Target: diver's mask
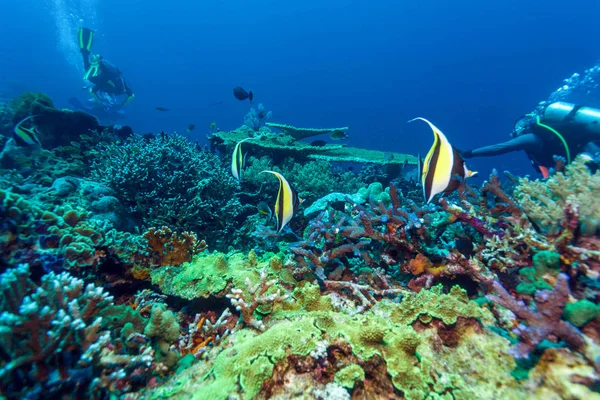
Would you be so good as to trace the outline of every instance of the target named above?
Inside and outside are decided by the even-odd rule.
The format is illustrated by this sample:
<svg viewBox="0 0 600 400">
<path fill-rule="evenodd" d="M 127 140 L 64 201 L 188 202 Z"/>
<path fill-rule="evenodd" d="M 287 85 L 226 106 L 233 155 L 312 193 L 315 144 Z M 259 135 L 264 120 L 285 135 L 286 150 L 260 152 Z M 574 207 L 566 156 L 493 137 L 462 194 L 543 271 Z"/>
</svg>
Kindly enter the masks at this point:
<svg viewBox="0 0 600 400">
<path fill-rule="evenodd" d="M 516 137 L 521 135 L 526 132 L 529 127 L 535 123 L 535 118 L 533 115 L 529 114 L 523 116 L 516 120 L 513 129 L 511 133 L 511 137 Z"/>
</svg>

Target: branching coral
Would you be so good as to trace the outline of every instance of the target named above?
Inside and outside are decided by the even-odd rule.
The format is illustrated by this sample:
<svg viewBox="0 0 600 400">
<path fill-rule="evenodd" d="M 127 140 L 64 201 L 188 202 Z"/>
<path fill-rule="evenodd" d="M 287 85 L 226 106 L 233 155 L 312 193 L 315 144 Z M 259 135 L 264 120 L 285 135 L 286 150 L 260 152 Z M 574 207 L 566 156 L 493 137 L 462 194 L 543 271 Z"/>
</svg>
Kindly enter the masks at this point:
<svg viewBox="0 0 600 400">
<path fill-rule="evenodd" d="M 259 306 L 267 305 L 271 306 L 276 303 L 284 301 L 288 296 L 284 294 L 278 289 L 273 293 L 267 295 L 267 291 L 275 284 L 274 280 L 267 281 L 267 275 L 265 271 L 261 271 L 260 282 L 254 286 L 248 278 L 246 281 L 246 290 L 247 294 L 241 289 L 232 289 L 230 294 L 227 295 L 235 309 L 241 313 L 242 319 L 245 324 L 260 331 L 265 331 L 265 324 L 259 319 L 257 319 L 255 313 Z"/>
<path fill-rule="evenodd" d="M 389 193 L 389 206 L 385 206 L 383 201 L 373 202 L 366 206 L 355 203 L 348 197 L 347 201 L 352 205 L 353 209 L 350 215 L 332 210 L 328 213 L 324 212 L 310 222 L 306 240 L 290 249 L 301 257 L 297 258 L 299 266 L 311 268 L 321 279 L 325 279 L 323 269 L 327 267 L 335 267 L 347 259 L 353 259 L 374 271 L 379 267 L 387 267 L 398 264 L 404 258 L 409 259 L 422 251 L 423 243 L 431 240 L 430 235 L 423 224 L 424 218 L 433 210 L 421 209 L 409 202 L 409 211 L 401 207 L 400 195 L 392 184 Z M 374 282 L 380 289 L 388 289 L 386 279 L 380 274 L 374 274 Z"/>
<path fill-rule="evenodd" d="M 555 336 L 565 341 L 574 349 L 581 352 L 585 355 L 589 356 L 586 339 L 576 327 L 561 319 L 570 294 L 567 275 L 560 274 L 553 290 L 545 290 L 537 291 L 535 297 L 537 310 L 528 307 L 521 301 L 515 300 L 498 281 L 494 282 L 493 287 L 498 295 L 488 295 L 487 298 L 514 312 L 526 325 L 520 324 L 515 330 L 520 336 L 520 342 L 513 350 L 513 354 L 519 358 L 527 358 L 530 354 L 543 339 Z M 599 362 L 592 356 L 589 360 L 594 364 Z"/>
<path fill-rule="evenodd" d="M 331 291 L 340 293 L 349 292 L 351 296 L 358 300 L 361 311 L 368 309 L 376 304 L 377 302 L 376 296 L 380 298 L 388 296 L 397 296 L 407 292 L 405 289 L 395 289 L 373 290 L 370 286 L 355 284 L 350 282 L 325 280 L 324 283 L 326 288 Z"/>
<path fill-rule="evenodd" d="M 167 226 L 175 230 L 202 233 L 212 247 L 217 244 L 224 248 L 235 234 L 237 226 L 236 220 L 244 211 L 236 196 L 237 183 L 217 156 L 200 150 L 182 136 L 161 134 L 157 138 L 147 140 L 141 136 L 135 135 L 122 144 L 101 145 L 96 151 L 96 159 L 92 167 L 92 177 L 106 183 L 115 191 L 117 196 L 141 222 L 144 228 L 155 226 Z"/>
<path fill-rule="evenodd" d="M 214 323 L 206 316 L 197 313 L 193 322 L 189 324 L 187 333 L 180 336 L 178 348 L 182 354 L 193 354 L 195 358 L 201 357 L 209 344 L 217 345 L 222 340 L 229 335 L 231 331 L 228 326 L 232 317 L 232 313 L 227 307 Z"/>
<path fill-rule="evenodd" d="M 91 284 L 86 287 L 82 281 L 64 273 L 58 275 L 51 273 L 44 276 L 39 287 L 29 280 L 29 269 L 27 265 L 22 265 L 17 268 L 8 271 L 1 276 L 0 286 L 2 290 L 2 314 L 0 314 L 0 331 L 4 356 L 8 356 L 11 360 L 5 363 L 0 370 L 0 380 L 6 388 L 8 379 L 18 372 L 42 381 L 47 380 L 52 371 L 58 371 L 63 379 L 68 378 L 69 354 L 79 354 L 78 364 L 87 365 L 100 349 L 99 344 L 106 341 L 106 333 L 99 333 L 101 319 L 95 315 L 114 300 L 107 293 Z"/>
<path fill-rule="evenodd" d="M 141 316 L 145 317 L 149 317 L 152 308 L 155 304 L 164 302 L 167 296 L 156 293 L 148 289 L 144 289 L 136 294 L 131 305 L 132 309 L 136 310 Z"/>
<path fill-rule="evenodd" d="M 554 234 L 560 232 L 561 222 L 565 217 L 565 209 L 569 203 L 579 208 L 579 220 L 581 232 L 588 235 L 594 235 L 600 227 L 600 204 L 597 200 L 600 196 L 600 170 L 592 174 L 585 163 L 584 159 L 580 157 L 575 160 L 565 168 L 565 172 L 557 173 L 544 182 L 539 180 L 531 181 L 527 178 L 522 178 L 515 191 L 515 196 L 529 217 L 543 233 Z"/>
<path fill-rule="evenodd" d="M 338 221 L 334 223 L 335 212 L 333 209 L 325 219 L 325 212 L 322 212 L 318 217 L 311 221 L 309 229 L 307 233 L 307 240 L 299 243 L 297 247 L 292 247 L 290 250 L 299 256 L 297 260 L 301 266 L 310 266 L 321 281 L 326 279 L 324 268 L 329 264 L 337 261 L 348 253 L 357 256 L 361 256 L 360 248 L 367 245 L 369 242 L 355 240 L 342 243 L 345 237 L 353 237 L 356 226 L 347 223 L 348 219 L 344 216 L 340 217 Z M 369 255 L 364 252 L 366 258 Z"/>
</svg>

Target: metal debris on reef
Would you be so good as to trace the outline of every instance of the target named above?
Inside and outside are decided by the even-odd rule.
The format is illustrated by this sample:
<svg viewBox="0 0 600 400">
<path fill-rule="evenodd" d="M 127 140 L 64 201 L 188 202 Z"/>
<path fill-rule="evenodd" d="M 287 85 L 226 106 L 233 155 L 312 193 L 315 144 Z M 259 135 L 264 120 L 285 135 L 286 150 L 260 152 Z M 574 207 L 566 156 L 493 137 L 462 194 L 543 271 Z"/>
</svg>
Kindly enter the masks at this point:
<svg viewBox="0 0 600 400">
<path fill-rule="evenodd" d="M 45 151 L 29 151 L 7 144 L 0 159 L 0 397 L 8 399 L 74 398 L 173 399 L 285 398 L 492 399 L 600 398 L 600 297 L 599 172 L 592 173 L 581 159 L 558 169 L 548 180 L 538 181 L 494 174 L 479 188 L 470 186 L 426 206 L 410 172 L 413 156 L 372 154 L 362 149 L 352 149 L 363 169 L 354 173 L 331 166 L 350 150 L 340 145 L 312 146 L 263 126 L 211 133 L 212 149 L 230 155 L 233 144 L 247 137 L 248 162 L 241 183 L 230 177 L 227 160 L 176 135 L 133 135 L 125 139 L 83 116 L 56 109 L 45 94 L 27 94 L 0 110 L 0 121 L 20 120 L 33 113 L 47 114 L 40 129 Z M 266 169 L 284 173 L 307 202 L 279 235 L 272 220 L 256 208 L 260 201 L 271 205 L 276 187 L 258 173 Z M 58 115 L 71 120 L 67 138 L 56 139 Z M 9 143 L 11 124 L 1 124 L 2 143 Z"/>
</svg>

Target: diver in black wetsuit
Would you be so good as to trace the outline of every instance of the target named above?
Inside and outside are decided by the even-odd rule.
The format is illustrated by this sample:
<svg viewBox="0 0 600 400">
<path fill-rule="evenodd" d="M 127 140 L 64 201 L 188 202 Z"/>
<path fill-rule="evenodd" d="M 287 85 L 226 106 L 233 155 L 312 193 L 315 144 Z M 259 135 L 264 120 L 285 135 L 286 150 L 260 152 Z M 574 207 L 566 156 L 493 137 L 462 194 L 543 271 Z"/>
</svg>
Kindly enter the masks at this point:
<svg viewBox="0 0 600 400">
<path fill-rule="evenodd" d="M 90 89 L 90 95 L 100 102 L 104 102 L 100 94 L 106 94 L 113 98 L 124 95 L 125 99 L 121 102 L 120 107 L 128 104 L 135 96 L 129 84 L 121 75 L 119 69 L 106 61 L 98 54 L 91 54 L 91 48 L 93 43 L 94 31 L 86 28 L 79 28 L 79 46 L 83 59 L 85 70 L 84 80 L 87 80 L 93 84 Z"/>
<path fill-rule="evenodd" d="M 588 107 L 561 102 L 557 102 L 548 105 L 541 116 L 530 114 L 522 117 L 516 122 L 512 133 L 513 139 L 502 143 L 460 152 L 463 158 L 483 157 L 499 155 L 516 151 L 525 151 L 535 168 L 546 178 L 549 173 L 548 169 L 555 165 L 554 156 L 562 156 L 569 164 L 578 154 L 587 153 L 594 155 L 600 152 L 600 110 Z"/>
</svg>

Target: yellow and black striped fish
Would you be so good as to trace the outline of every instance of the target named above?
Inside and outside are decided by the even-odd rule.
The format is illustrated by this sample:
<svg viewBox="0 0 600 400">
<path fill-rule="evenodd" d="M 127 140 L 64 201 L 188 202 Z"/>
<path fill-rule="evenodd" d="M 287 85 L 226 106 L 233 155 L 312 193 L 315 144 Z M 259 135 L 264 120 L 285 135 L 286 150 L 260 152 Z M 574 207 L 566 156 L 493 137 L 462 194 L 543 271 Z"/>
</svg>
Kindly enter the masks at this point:
<svg viewBox="0 0 600 400">
<path fill-rule="evenodd" d="M 436 194 L 443 193 L 450 193 L 455 190 L 463 183 L 465 179 L 474 176 L 477 172 L 470 171 L 466 166 L 464 161 L 457 150 L 451 145 L 444 134 L 428 120 L 419 117 L 409 121 L 421 120 L 427 123 L 433 131 L 434 137 L 434 142 L 423 163 L 421 174 L 421 179 L 425 201 L 430 202 Z"/>
<path fill-rule="evenodd" d="M 21 120 L 14 128 L 13 133 L 15 140 L 18 144 L 22 146 L 37 145 L 41 145 L 39 138 L 39 132 L 35 126 L 31 128 L 27 128 L 23 126 L 25 122 L 29 120 L 38 116 L 39 115 L 32 115 Z"/>
<path fill-rule="evenodd" d="M 274 208 L 277 221 L 277 231 L 280 232 L 283 228 L 292 218 L 297 211 L 299 205 L 303 200 L 299 198 L 298 194 L 296 191 L 281 174 L 273 171 L 264 170 L 260 173 L 266 172 L 275 175 L 278 179 L 280 184 L 276 201 Z"/>
<path fill-rule="evenodd" d="M 247 138 L 242 140 L 235 145 L 232 157 L 231 170 L 234 177 L 239 181 L 241 180 L 241 174 L 245 161 L 245 156 L 242 152 L 242 143 L 250 139 L 251 138 Z"/>
</svg>

